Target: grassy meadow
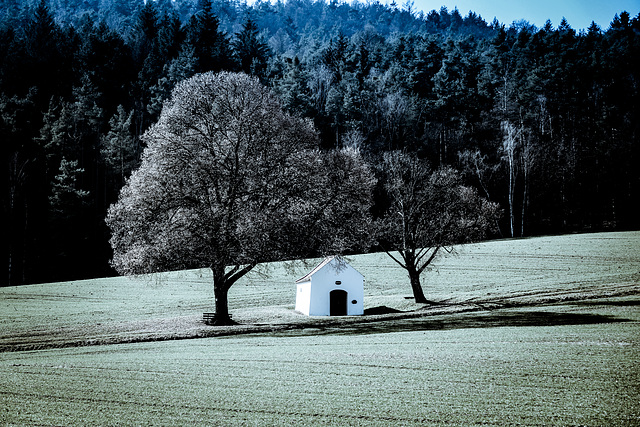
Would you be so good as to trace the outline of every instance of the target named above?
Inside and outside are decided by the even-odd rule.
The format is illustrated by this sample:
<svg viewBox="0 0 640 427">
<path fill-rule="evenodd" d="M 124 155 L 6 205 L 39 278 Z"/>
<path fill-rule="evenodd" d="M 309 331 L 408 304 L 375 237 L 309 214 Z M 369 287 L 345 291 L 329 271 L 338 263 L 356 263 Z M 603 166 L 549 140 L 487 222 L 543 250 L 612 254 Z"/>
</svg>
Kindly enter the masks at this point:
<svg viewBox="0 0 640 427">
<path fill-rule="evenodd" d="M 457 247 L 455 255 L 439 259 L 423 279 L 426 296 L 440 304 L 424 307 L 411 303 L 408 278 L 384 253 L 350 257 L 351 264 L 365 275 L 365 311 L 383 307 L 391 314 L 337 319 L 307 318 L 294 312 L 295 280 L 306 272 L 305 268 L 288 269 L 280 264 L 268 266 L 268 276 L 255 272 L 230 289 L 230 308 L 238 325 L 221 331 L 231 336 L 218 336 L 221 330 L 199 322 L 203 311 L 212 311 L 211 276 L 205 269 L 135 278 L 115 278 L 0 289 L 0 425 L 447 425 L 640 425 L 640 232 L 571 235 L 495 241 Z"/>
</svg>

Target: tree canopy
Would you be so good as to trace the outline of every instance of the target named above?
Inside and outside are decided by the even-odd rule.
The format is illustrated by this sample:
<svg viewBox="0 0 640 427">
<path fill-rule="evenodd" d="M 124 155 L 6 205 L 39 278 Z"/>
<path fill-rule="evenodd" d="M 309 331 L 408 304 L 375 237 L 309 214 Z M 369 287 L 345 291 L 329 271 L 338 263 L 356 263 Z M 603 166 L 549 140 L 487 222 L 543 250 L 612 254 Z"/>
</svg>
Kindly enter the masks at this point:
<svg viewBox="0 0 640 427">
<path fill-rule="evenodd" d="M 227 292 L 234 283 L 259 263 L 366 248 L 369 237 L 369 208 L 374 178 L 356 150 L 345 150 L 326 153 L 318 150 L 318 138 L 311 122 L 286 113 L 275 96 L 256 79 L 245 74 L 223 72 L 199 74 L 177 85 L 157 122 L 142 137 L 146 145 L 141 164 L 124 187 L 118 201 L 109 210 L 107 222 L 112 232 L 111 243 L 114 251 L 113 266 L 122 274 L 134 274 L 206 266 L 212 269 L 216 304 L 216 324 L 228 324 Z"/>
</svg>

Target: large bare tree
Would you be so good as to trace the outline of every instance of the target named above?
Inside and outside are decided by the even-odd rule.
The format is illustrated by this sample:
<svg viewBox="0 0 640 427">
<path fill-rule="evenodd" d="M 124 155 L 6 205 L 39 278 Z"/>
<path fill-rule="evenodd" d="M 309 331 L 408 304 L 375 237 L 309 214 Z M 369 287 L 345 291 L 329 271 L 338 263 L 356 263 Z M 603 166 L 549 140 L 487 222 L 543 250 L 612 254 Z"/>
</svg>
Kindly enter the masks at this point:
<svg viewBox="0 0 640 427">
<path fill-rule="evenodd" d="M 378 223 L 378 240 L 389 256 L 407 271 L 416 303 L 428 303 L 421 285 L 420 276 L 443 250 L 449 251 L 454 244 L 468 242 L 482 238 L 491 227 L 499 213 L 498 205 L 480 197 L 475 189 L 463 185 L 459 175 L 455 170 L 448 168 L 432 171 L 427 162 L 407 153 L 396 151 L 385 153 L 381 168 L 386 192 L 390 203 L 388 209 Z"/>
<path fill-rule="evenodd" d="M 114 253 L 112 264 L 120 274 L 135 274 L 198 267 L 210 267 L 213 273 L 216 316 L 215 325 L 231 324 L 227 299 L 229 288 L 259 263 L 354 250 L 367 245 L 370 234 L 369 208 L 374 177 L 356 150 L 323 152 L 318 149 L 318 139 L 311 122 L 284 113 L 277 98 L 255 78 L 241 73 L 199 74 L 179 84 L 166 104 L 158 121 L 142 136 L 146 146 L 140 168 L 135 171 L 108 213 L 107 222 L 112 232 L 111 243 Z"/>
</svg>

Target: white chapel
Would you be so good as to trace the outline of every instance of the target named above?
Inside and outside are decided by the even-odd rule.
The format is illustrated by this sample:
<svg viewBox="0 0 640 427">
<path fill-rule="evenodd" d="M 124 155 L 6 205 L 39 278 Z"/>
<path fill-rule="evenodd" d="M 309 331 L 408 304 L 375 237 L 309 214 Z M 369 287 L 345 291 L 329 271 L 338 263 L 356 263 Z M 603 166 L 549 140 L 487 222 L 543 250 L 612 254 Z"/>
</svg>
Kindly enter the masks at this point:
<svg viewBox="0 0 640 427">
<path fill-rule="evenodd" d="M 356 270 L 343 259 L 333 256 L 325 259 L 306 275 L 296 281 L 297 289 L 295 310 L 309 316 L 342 316 L 363 315 L 364 279 L 363 275 Z"/>
</svg>

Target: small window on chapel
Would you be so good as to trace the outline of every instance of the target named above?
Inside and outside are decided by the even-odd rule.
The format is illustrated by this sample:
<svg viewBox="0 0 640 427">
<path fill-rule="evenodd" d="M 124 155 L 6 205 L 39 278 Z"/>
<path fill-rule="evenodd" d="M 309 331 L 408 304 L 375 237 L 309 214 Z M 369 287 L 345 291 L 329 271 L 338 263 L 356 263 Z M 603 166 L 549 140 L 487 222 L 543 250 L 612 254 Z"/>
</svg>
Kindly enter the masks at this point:
<svg viewBox="0 0 640 427">
<path fill-rule="evenodd" d="M 342 282 L 340 281 L 335 281 L 336 286 L 337 285 L 341 285 Z"/>
</svg>

